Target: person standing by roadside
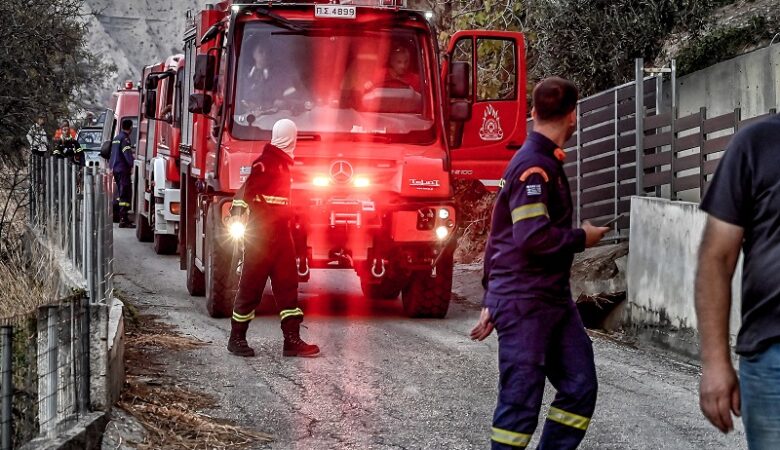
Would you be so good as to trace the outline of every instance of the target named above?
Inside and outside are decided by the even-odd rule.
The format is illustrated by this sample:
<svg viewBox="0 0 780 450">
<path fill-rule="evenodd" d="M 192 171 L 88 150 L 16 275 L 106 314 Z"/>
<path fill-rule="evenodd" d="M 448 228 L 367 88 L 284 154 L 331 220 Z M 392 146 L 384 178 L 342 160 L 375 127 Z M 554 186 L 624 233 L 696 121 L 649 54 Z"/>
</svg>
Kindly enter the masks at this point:
<svg viewBox="0 0 780 450">
<path fill-rule="evenodd" d="M 494 328 L 498 331 L 499 377 L 500 383 L 491 436 L 492 449 L 526 448 L 536 428 L 546 379 L 555 387 L 557 393 L 548 413 L 538 448 L 544 450 L 576 449 L 586 433 L 596 402 L 597 382 L 592 345 L 571 296 L 569 277 L 574 254 L 598 243 L 610 229 L 585 222 L 581 228 L 572 228 L 572 200 L 563 164 L 565 154 L 561 149 L 577 127 L 576 105 L 579 93 L 572 82 L 559 78 L 547 78 L 538 83 L 533 92 L 533 110 L 534 130 L 510 162 L 503 177 L 493 212 L 492 224 L 486 251 L 483 284 L 486 290 L 482 312 L 478 323 L 471 332 L 471 339 L 484 340 Z"/>
<path fill-rule="evenodd" d="M 280 311 L 280 319 L 283 336 L 283 356 L 312 357 L 320 353 L 319 347 L 305 342 L 300 338 L 300 328 L 304 314 L 298 303 L 298 277 L 295 248 L 290 225 L 292 215 L 289 204 L 291 189 L 290 167 L 293 163 L 294 151 L 297 139 L 297 127 L 290 119 L 282 119 L 275 123 L 272 130 L 272 140 L 264 148 L 262 154 L 252 163 L 250 175 L 234 197 L 227 224 L 229 228 L 245 226 L 243 263 L 231 321 L 231 332 L 227 347 L 228 351 L 241 357 L 253 357 L 255 353 L 246 340 L 249 323 L 253 320 L 266 283 L 270 277 L 275 300 Z"/>
<path fill-rule="evenodd" d="M 723 433 L 733 430 L 732 414 L 742 416 L 749 448 L 753 450 L 780 450 L 780 315 L 780 283 L 777 278 L 780 267 L 780 163 L 780 116 L 775 116 L 739 131 L 732 139 L 720 163 L 710 186 L 701 203 L 701 207 L 708 215 L 699 251 L 695 303 L 701 343 L 702 377 L 700 387 L 700 407 L 706 418 Z M 735 350 L 739 357 L 739 379 L 732 364 L 729 337 L 729 318 L 731 307 L 731 283 L 741 249 L 744 253 L 741 304 L 742 324 L 737 337 Z"/>
<path fill-rule="evenodd" d="M 119 213 L 119 228 L 135 228 L 135 224 L 129 219 L 128 214 L 131 204 L 132 187 L 131 184 L 131 175 L 134 164 L 133 150 L 130 138 L 130 134 L 134 123 L 130 119 L 126 119 L 121 122 L 121 132 L 113 139 L 109 164 L 113 172 L 115 182 L 117 186 Z"/>
<path fill-rule="evenodd" d="M 46 117 L 42 113 L 37 116 L 35 123 L 31 127 L 26 135 L 30 150 L 36 156 L 45 156 L 48 151 L 48 138 L 44 128 Z"/>
</svg>

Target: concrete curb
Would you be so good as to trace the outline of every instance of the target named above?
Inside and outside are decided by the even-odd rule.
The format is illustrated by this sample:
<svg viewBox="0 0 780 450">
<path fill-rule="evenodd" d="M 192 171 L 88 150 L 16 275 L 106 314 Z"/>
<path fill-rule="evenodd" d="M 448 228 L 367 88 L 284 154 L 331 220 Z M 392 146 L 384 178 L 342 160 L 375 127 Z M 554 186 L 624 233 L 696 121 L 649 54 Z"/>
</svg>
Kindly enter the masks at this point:
<svg viewBox="0 0 780 450">
<path fill-rule="evenodd" d="M 62 430 L 58 428 L 56 437 L 40 437 L 31 441 L 19 448 L 19 450 L 85 450 L 100 449 L 102 444 L 102 440 L 108 421 L 108 413 L 104 412 L 94 412 L 72 422 L 66 422 L 62 423 Z"/>
</svg>

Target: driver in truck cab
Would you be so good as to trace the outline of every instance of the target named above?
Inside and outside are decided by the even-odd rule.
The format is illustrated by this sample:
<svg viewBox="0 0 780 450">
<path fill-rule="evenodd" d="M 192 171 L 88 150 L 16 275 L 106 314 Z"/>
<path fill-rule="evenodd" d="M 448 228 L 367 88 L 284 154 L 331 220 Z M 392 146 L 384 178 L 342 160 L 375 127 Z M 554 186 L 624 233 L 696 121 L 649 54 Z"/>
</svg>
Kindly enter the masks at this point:
<svg viewBox="0 0 780 450">
<path fill-rule="evenodd" d="M 252 54 L 252 65 L 239 74 L 245 79 L 240 83 L 243 88 L 240 97 L 240 102 L 247 112 L 259 112 L 283 108 L 292 99 L 299 98 L 302 93 L 301 84 L 294 73 L 283 69 L 279 64 L 272 64 L 268 41 L 261 36 L 252 36 L 248 37 L 243 47 Z"/>
<path fill-rule="evenodd" d="M 367 81 L 363 87 L 367 91 L 380 87 L 397 88 L 411 88 L 417 92 L 421 92 L 421 84 L 419 75 L 411 70 L 411 53 L 407 47 L 399 45 L 395 45 L 391 49 L 388 60 L 387 65 L 380 74 L 371 81 Z"/>
</svg>

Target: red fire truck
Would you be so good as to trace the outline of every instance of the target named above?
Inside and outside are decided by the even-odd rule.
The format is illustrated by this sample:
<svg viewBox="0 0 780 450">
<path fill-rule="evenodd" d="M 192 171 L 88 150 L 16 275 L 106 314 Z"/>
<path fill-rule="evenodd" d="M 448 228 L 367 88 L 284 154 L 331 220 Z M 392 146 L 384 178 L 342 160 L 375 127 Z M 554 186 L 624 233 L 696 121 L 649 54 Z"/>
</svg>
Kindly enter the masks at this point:
<svg viewBox="0 0 780 450">
<path fill-rule="evenodd" d="M 134 146 L 136 144 L 137 134 L 139 103 L 139 91 L 136 85 L 131 81 L 127 81 L 112 93 L 107 110 L 102 114 L 104 117 L 102 138 L 103 142 L 108 141 L 112 141 L 114 136 L 118 133 L 122 121 L 129 118 L 133 123 L 133 130 L 131 133 L 131 139 Z"/>
<path fill-rule="evenodd" d="M 181 100 L 176 97 L 182 94 L 180 83 L 183 78 L 184 66 L 184 55 L 172 55 L 163 62 L 144 68 L 142 76 L 144 83 L 141 90 L 143 107 L 140 112 L 139 141 L 133 176 L 136 203 L 136 235 L 139 241 L 147 242 L 153 241 L 156 254 L 172 254 L 177 252 L 180 211 L 180 195 L 179 148 L 181 140 Z"/>
<path fill-rule="evenodd" d="M 477 179 L 489 187 L 496 187 L 504 166 L 525 138 L 525 77 L 523 36 L 517 32 L 460 32 L 452 37 L 444 63 L 440 59 L 436 33 L 423 12 L 412 10 L 399 0 L 351 0 L 347 4 L 270 1 L 235 3 L 224 0 L 197 13 L 185 38 L 181 104 L 181 255 L 190 294 L 206 294 L 210 316 L 230 316 L 240 252 L 223 224 L 234 192 L 242 185 L 277 120 L 288 117 L 298 125 L 299 134 L 293 173 L 294 238 L 297 246 L 299 278 L 305 281 L 313 268 L 354 268 L 367 298 L 401 298 L 406 315 L 413 317 L 442 317 L 447 313 L 451 292 L 457 214 L 453 201 L 452 176 Z M 153 71 L 145 78 L 150 89 L 161 76 Z M 146 96 L 147 112 L 156 100 Z"/>
</svg>

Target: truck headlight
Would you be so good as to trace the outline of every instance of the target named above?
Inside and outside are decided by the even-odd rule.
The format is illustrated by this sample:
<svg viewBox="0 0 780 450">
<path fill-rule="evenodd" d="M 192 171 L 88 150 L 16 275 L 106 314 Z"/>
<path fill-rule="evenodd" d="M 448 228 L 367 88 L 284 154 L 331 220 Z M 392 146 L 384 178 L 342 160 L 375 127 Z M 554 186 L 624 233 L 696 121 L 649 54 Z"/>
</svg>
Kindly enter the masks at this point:
<svg viewBox="0 0 780 450">
<path fill-rule="evenodd" d="M 231 237 L 236 240 L 240 240 L 244 237 L 246 230 L 246 224 L 239 222 L 233 222 L 229 228 L 229 232 Z"/>
<path fill-rule="evenodd" d="M 314 186 L 321 187 L 327 187 L 330 183 L 329 179 L 326 177 L 322 176 L 318 176 L 313 178 L 312 183 Z"/>
<path fill-rule="evenodd" d="M 354 186 L 360 188 L 364 187 L 368 187 L 370 184 L 370 180 L 366 177 L 356 177 L 354 180 Z"/>
<path fill-rule="evenodd" d="M 449 229 L 445 226 L 438 226 L 435 231 L 437 238 L 440 240 L 444 240 L 449 234 Z"/>
<path fill-rule="evenodd" d="M 440 219 L 445 220 L 449 218 L 450 214 L 449 210 L 445 208 L 441 208 L 440 210 L 439 208 L 439 214 L 438 214 Z"/>
</svg>

